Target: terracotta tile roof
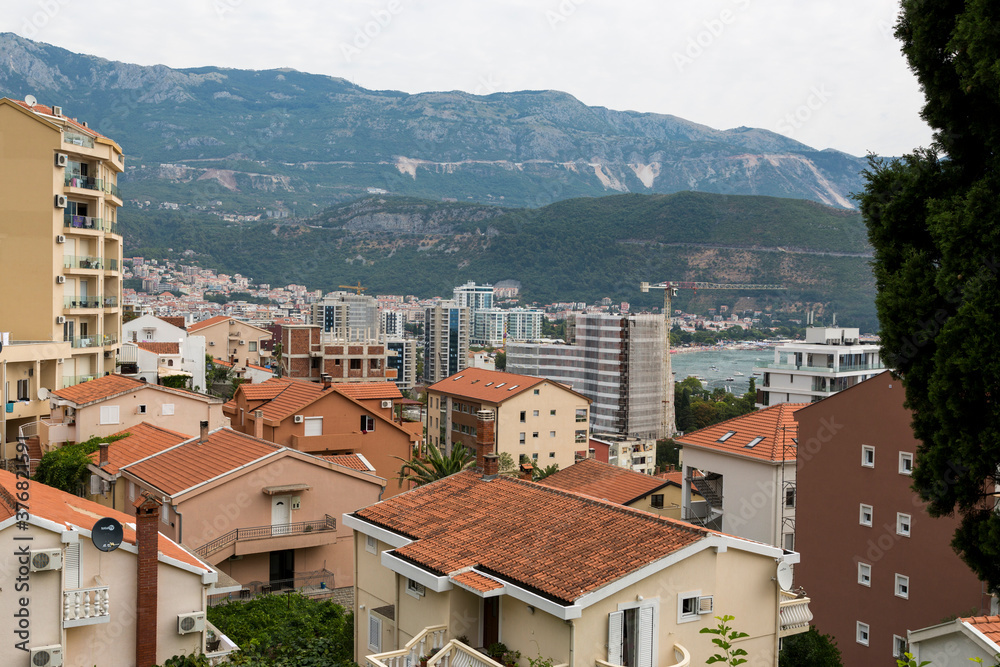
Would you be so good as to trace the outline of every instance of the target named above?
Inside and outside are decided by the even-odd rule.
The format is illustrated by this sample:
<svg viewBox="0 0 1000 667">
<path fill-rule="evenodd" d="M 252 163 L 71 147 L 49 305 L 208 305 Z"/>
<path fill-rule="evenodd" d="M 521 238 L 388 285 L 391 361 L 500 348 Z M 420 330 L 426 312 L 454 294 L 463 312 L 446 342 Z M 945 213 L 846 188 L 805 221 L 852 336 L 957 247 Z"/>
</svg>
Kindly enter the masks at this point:
<svg viewBox="0 0 1000 667">
<path fill-rule="evenodd" d="M 30 514 L 65 526 L 76 526 L 90 532 L 98 519 L 104 517 L 113 517 L 124 525 L 124 541 L 135 544 L 135 531 L 126 525 L 135 522 L 135 515 L 121 512 L 59 490 L 37 482 L 30 482 Z M 207 571 L 211 569 L 196 557 L 160 533 L 158 547 L 161 554 Z M 12 494 L 17 493 L 16 487 L 17 479 L 14 474 L 0 470 L 0 487 Z M 0 507 L 6 506 L 5 502 L 0 502 Z"/>
<path fill-rule="evenodd" d="M 283 391 L 285 387 L 280 383 L 267 381 L 263 383 L 253 384 L 245 383 L 240 385 L 239 389 L 248 401 L 269 400 L 274 398 Z"/>
<path fill-rule="evenodd" d="M 138 348 L 159 355 L 176 355 L 180 353 L 179 348 L 179 343 L 175 342 L 162 342 L 140 341 L 136 343 Z"/>
<path fill-rule="evenodd" d="M 1000 645 L 1000 616 L 978 616 L 974 617 L 961 618 L 962 622 L 967 624 L 973 627 L 984 635 L 995 644 Z"/>
<path fill-rule="evenodd" d="M 667 484 L 681 488 L 683 481 L 683 471 L 673 471 L 675 472 L 663 473 L 656 475 L 657 479 L 665 480 Z M 696 487 L 692 482 L 691 487 L 692 494 L 695 495 L 700 499 L 701 497 Z M 691 470 L 692 474 L 701 478 L 704 474 L 699 471 Z"/>
<path fill-rule="evenodd" d="M 82 405 L 146 387 L 147 383 L 119 375 L 107 375 L 85 382 L 50 392 L 56 397 L 73 402 L 78 405 Z"/>
<path fill-rule="evenodd" d="M 581 596 L 698 541 L 712 532 L 689 524 L 529 482 L 503 477 L 483 482 L 480 474 L 469 470 L 417 488 L 355 512 L 356 517 L 416 541 L 394 551 L 397 556 L 442 576 L 474 566 L 485 574 L 527 588 L 561 603 L 570 603 Z"/>
<path fill-rule="evenodd" d="M 503 588 L 503 584 L 495 580 L 470 570 L 450 577 L 455 582 L 481 592 L 487 592 Z"/>
<path fill-rule="evenodd" d="M 776 462 L 784 460 L 794 460 L 796 451 L 797 423 L 793 416 L 796 411 L 809 405 L 800 403 L 782 403 L 725 421 L 675 438 L 679 444 L 700 447 L 752 459 Z M 732 436 L 725 436 L 732 431 Z M 719 438 L 726 438 L 721 443 Z"/>
<path fill-rule="evenodd" d="M 356 400 L 377 399 L 401 399 L 402 395 L 396 384 L 392 382 L 364 382 L 360 383 L 336 383 L 332 385 L 335 390 Z"/>
<path fill-rule="evenodd" d="M 375 472 L 375 468 L 360 454 L 351 454 L 347 455 L 318 455 L 318 457 L 344 467 L 366 472 Z"/>
<path fill-rule="evenodd" d="M 188 332 L 194 332 L 216 324 L 230 320 L 232 318 L 228 316 L 215 316 L 205 320 L 191 324 L 188 328 Z"/>
<path fill-rule="evenodd" d="M 130 434 L 125 438 L 111 443 L 109 447 L 108 463 L 101 469 L 107 473 L 113 475 L 117 474 L 122 467 L 172 447 L 186 440 L 191 439 L 189 435 L 156 426 L 144 422 L 120 432 Z M 94 465 L 99 465 L 100 451 L 95 451 L 88 456 Z"/>
<path fill-rule="evenodd" d="M 132 474 L 170 496 L 174 496 L 196 485 L 210 480 L 282 449 L 279 445 L 252 437 L 227 428 L 222 428 L 210 433 L 206 443 L 199 443 L 199 435 L 179 445 L 161 452 L 150 457 L 122 467 L 123 471 Z"/>
<path fill-rule="evenodd" d="M 539 481 L 539 484 L 562 490 L 607 500 L 617 504 L 625 505 L 666 485 L 666 481 L 661 479 L 592 459 L 584 459 Z"/>
<path fill-rule="evenodd" d="M 264 413 L 264 418 L 268 420 L 280 421 L 290 416 L 320 398 L 325 393 L 322 385 L 309 381 L 284 378 L 272 378 L 256 385 L 249 385 L 241 384 L 237 391 L 243 391 L 249 402 L 265 401 L 259 405 L 249 405 L 249 411 L 260 410 Z M 260 398 L 249 398 L 256 395 Z"/>
<path fill-rule="evenodd" d="M 88 134 L 94 137 L 100 137 L 107 138 L 106 136 L 89 127 L 85 126 L 74 118 L 62 116 L 57 117 L 68 122 L 68 124 L 73 126 L 78 131 L 84 134 Z M 49 106 L 37 103 L 32 107 L 22 100 L 17 100 L 11 99 L 12 102 L 32 112 L 52 116 L 54 110 Z"/>
<path fill-rule="evenodd" d="M 172 325 L 177 327 L 181 329 L 186 329 L 186 321 L 185 317 L 181 316 L 162 316 L 158 318 L 164 322 Z"/>
<path fill-rule="evenodd" d="M 213 364 L 226 367 L 233 367 L 233 363 L 223 360 L 224 359 L 213 358 Z"/>
<path fill-rule="evenodd" d="M 545 378 L 472 368 L 468 368 L 429 386 L 426 390 L 443 393 L 489 403 L 499 403 L 519 394 L 536 385 L 549 381 Z"/>
</svg>

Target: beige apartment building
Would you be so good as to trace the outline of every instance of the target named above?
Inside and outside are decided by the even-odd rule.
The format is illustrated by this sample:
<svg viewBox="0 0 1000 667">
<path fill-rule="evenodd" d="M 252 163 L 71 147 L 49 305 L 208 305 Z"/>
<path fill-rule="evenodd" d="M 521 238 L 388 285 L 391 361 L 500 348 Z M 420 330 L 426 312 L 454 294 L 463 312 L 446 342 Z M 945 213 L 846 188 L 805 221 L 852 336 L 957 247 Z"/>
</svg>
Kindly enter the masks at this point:
<svg viewBox="0 0 1000 667">
<path fill-rule="evenodd" d="M 0 277 L 6 287 L 0 293 L 0 309 L 5 315 L 3 328 L 12 347 L 0 353 L 0 361 L 15 361 L 18 366 L 8 369 L 3 385 L 5 407 L 4 444 L 16 440 L 18 427 L 36 421 L 47 412 L 47 401 L 38 390 L 54 390 L 114 371 L 121 330 L 120 310 L 122 239 L 117 229 L 117 210 L 123 205 L 116 182 L 125 165 L 120 145 L 64 114 L 60 107 L 37 104 L 30 96 L 26 101 L 0 99 L 0 180 L 4 185 L 3 209 L 0 218 Z"/>
<path fill-rule="evenodd" d="M 208 354 L 229 362 L 241 370 L 248 365 L 262 366 L 270 357 L 270 353 L 261 345 L 272 340 L 272 333 L 250 323 L 226 316 L 216 316 L 187 326 L 188 335 L 204 336 Z"/>
</svg>

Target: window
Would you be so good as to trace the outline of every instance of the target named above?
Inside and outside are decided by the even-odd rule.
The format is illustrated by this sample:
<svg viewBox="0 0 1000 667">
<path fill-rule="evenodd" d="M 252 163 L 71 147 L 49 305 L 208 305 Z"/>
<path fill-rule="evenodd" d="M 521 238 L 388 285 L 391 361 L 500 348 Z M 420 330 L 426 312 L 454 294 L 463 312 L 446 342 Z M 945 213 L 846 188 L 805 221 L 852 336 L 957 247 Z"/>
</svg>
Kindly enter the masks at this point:
<svg viewBox="0 0 1000 667">
<path fill-rule="evenodd" d="M 526 440 L 526 433 L 524 432 L 520 432 L 519 435 L 519 444 L 525 444 Z"/>
<path fill-rule="evenodd" d="M 533 438 L 538 438 L 539 436 L 539 432 L 533 432 L 532 435 Z"/>
<path fill-rule="evenodd" d="M 909 475 L 912 473 L 913 461 L 913 454 L 908 452 L 899 452 L 899 474 Z"/>
<path fill-rule="evenodd" d="M 367 552 L 374 554 L 377 553 L 377 539 L 372 536 L 366 536 L 366 543 L 365 547 Z"/>
<path fill-rule="evenodd" d="M 714 600 L 713 596 L 702 596 L 700 591 L 693 591 L 678 595 L 678 623 L 684 623 L 698 620 L 701 615 L 707 614 L 711 614 L 713 611 Z"/>
<path fill-rule="evenodd" d="M 895 595 L 902 598 L 907 599 L 909 592 L 909 577 L 904 575 L 896 574 L 895 577 Z"/>
<path fill-rule="evenodd" d="M 173 359 L 168 359 L 167 361 L 167 365 L 168 367 L 172 367 L 173 365 Z"/>
<path fill-rule="evenodd" d="M 161 522 L 168 525 L 170 524 L 170 506 L 166 504 L 162 504 L 160 510 L 161 518 Z"/>
<path fill-rule="evenodd" d="M 251 352 L 256 352 L 257 350 L 257 343 L 256 341 L 252 341 L 248 343 L 248 351 Z"/>
<path fill-rule="evenodd" d="M 575 422 L 587 422 L 587 408 L 578 408 L 575 412 Z"/>
<path fill-rule="evenodd" d="M 860 504 L 860 516 L 859 521 L 860 525 L 871 527 L 873 520 L 873 507 L 870 505 Z"/>
<path fill-rule="evenodd" d="M 532 460 L 533 462 L 537 462 L 538 458 L 538 453 L 533 453 L 532 456 Z"/>
<path fill-rule="evenodd" d="M 764 438 L 759 436 L 752 439 L 746 446 L 745 444 L 745 448 L 752 448 L 756 445 L 760 443 Z"/>
<path fill-rule="evenodd" d="M 309 437 L 314 436 L 319 436 L 323 434 L 323 416 L 312 416 L 310 417 L 304 417 L 303 430 L 303 436 Z M 374 424 L 372 423 L 370 428 L 366 430 L 374 430 Z M 362 424 L 362 430 L 364 430 L 364 424 Z"/>
<path fill-rule="evenodd" d="M 526 422 L 526 411 L 520 411 L 520 422 L 522 423 Z"/>
<path fill-rule="evenodd" d="M 555 458 L 555 453 L 554 451 L 549 453 L 549 458 L 551 459 Z"/>
<path fill-rule="evenodd" d="M 863 445 L 862 448 L 862 466 L 874 468 L 875 450 L 873 446 Z"/>
<path fill-rule="evenodd" d="M 161 409 L 162 415 L 166 416 L 175 415 L 175 408 L 174 404 L 162 404 Z"/>
<path fill-rule="evenodd" d="M 100 424 L 109 424 L 111 425 L 119 423 L 119 406 L 101 406 L 100 411 Z"/>
<path fill-rule="evenodd" d="M 662 509 L 664 506 L 664 494 L 653 494 L 651 497 L 651 507 L 658 509 Z"/>
<path fill-rule="evenodd" d="M 366 415 L 362 415 L 360 418 L 360 428 L 363 433 L 374 431 L 375 423 L 373 417 Z"/>
<path fill-rule="evenodd" d="M 586 430 L 576 430 L 574 438 L 575 443 L 582 443 L 586 442 Z"/>
<path fill-rule="evenodd" d="M 893 657 L 902 658 L 908 650 L 907 642 L 905 638 L 900 636 L 894 635 L 893 638 Z"/>
<path fill-rule="evenodd" d="M 869 643 L 869 625 L 858 621 L 856 628 L 856 639 L 858 643 L 868 647 Z"/>
<path fill-rule="evenodd" d="M 554 409 L 552 410 L 550 410 L 550 416 L 556 416 L 556 410 Z"/>
<path fill-rule="evenodd" d="M 370 366 L 369 364 L 370 369 L 375 370 L 379 369 L 380 365 L 379 364 L 379 359 L 372 358 L 374 359 L 370 359 Z"/>
<path fill-rule="evenodd" d="M 349 370 L 362 370 L 362 359 L 349 359 Z"/>
<path fill-rule="evenodd" d="M 538 389 L 534 389 L 533 391 L 533 395 L 538 395 L 540 394 L 540 390 Z"/>
<path fill-rule="evenodd" d="M 539 412 L 538 410 L 534 410 L 533 413 L 533 417 L 537 417 L 539 416 Z"/>
<path fill-rule="evenodd" d="M 718 438 L 717 442 L 721 443 L 725 442 L 734 435 L 737 433 L 734 431 L 728 431 L 720 437 Z"/>
<path fill-rule="evenodd" d="M 414 597 L 420 598 L 425 595 L 425 589 L 424 585 L 417 582 L 411 579 L 407 579 L 407 593 Z"/>
<path fill-rule="evenodd" d="M 795 487 L 786 489 L 785 494 L 785 508 L 795 508 Z"/>
<path fill-rule="evenodd" d="M 552 438 L 556 437 L 556 431 L 550 431 L 550 438 Z"/>
<path fill-rule="evenodd" d="M 368 641 L 369 649 L 376 652 L 381 652 L 381 645 L 382 623 L 381 619 L 373 615 L 369 611 L 369 636 Z"/>
<path fill-rule="evenodd" d="M 30 379 L 22 379 L 17 381 L 17 400 L 22 401 L 30 401 Z"/>
<path fill-rule="evenodd" d="M 897 513 L 896 530 L 898 535 L 909 537 L 910 536 L 911 522 L 911 517 L 909 514 Z"/>
<path fill-rule="evenodd" d="M 871 587 L 871 565 L 858 562 L 858 583 L 864 586 Z"/>
<path fill-rule="evenodd" d="M 625 665 L 631 667 L 644 667 L 656 664 L 653 649 L 657 632 L 659 610 L 658 601 L 654 600 L 635 604 L 626 608 L 619 607 L 619 611 L 610 612 L 608 622 L 608 663 L 615 665 Z"/>
<path fill-rule="evenodd" d="M 783 536 L 784 549 L 790 551 L 794 550 L 794 541 L 795 536 L 794 533 L 784 533 Z"/>
</svg>

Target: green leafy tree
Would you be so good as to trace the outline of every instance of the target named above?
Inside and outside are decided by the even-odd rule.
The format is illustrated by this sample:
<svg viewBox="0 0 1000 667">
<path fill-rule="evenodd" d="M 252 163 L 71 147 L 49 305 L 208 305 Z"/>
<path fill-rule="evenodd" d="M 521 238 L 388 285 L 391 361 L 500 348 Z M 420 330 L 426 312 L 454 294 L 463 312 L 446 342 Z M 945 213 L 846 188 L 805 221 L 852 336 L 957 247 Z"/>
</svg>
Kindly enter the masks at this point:
<svg viewBox="0 0 1000 667">
<path fill-rule="evenodd" d="M 908 652 L 905 652 L 902 658 L 896 658 L 897 667 L 924 667 L 931 665 L 931 661 L 923 661 L 918 664 L 912 654 Z"/>
<path fill-rule="evenodd" d="M 733 648 L 733 643 L 739 639 L 749 637 L 748 633 L 737 631 L 727 624 L 736 617 L 729 615 L 715 616 L 719 622 L 716 628 L 702 628 L 699 633 L 717 635 L 710 641 L 723 651 L 723 653 L 717 653 L 709 657 L 705 664 L 723 663 L 730 666 L 734 666 L 746 663 L 747 659 L 743 657 L 748 655 L 747 651 L 741 648 Z"/>
<path fill-rule="evenodd" d="M 419 486 L 451 475 L 471 467 L 475 461 L 475 456 L 472 451 L 460 444 L 453 444 L 451 456 L 444 456 L 435 445 L 428 445 L 426 458 L 422 459 L 414 457 L 407 461 L 399 457 L 393 457 L 403 462 L 398 477 L 398 481 L 401 487 L 404 481 L 412 482 Z"/>
<path fill-rule="evenodd" d="M 505 370 L 506 368 L 507 357 L 505 352 L 497 352 L 495 356 L 495 364 L 496 370 L 501 371 Z"/>
<path fill-rule="evenodd" d="M 506 452 L 501 452 L 498 456 L 498 464 L 499 472 L 505 474 L 515 472 L 518 466 L 515 463 L 510 453 Z"/>
<path fill-rule="evenodd" d="M 895 33 L 927 99 L 921 115 L 935 131 L 933 145 L 892 161 L 870 156 L 865 190 L 858 198 L 874 251 L 873 267 L 878 291 L 876 300 L 884 359 L 901 376 L 915 436 L 921 441 L 913 474 L 914 487 L 934 517 L 958 513 L 962 518 L 951 545 L 991 590 L 1000 586 L 1000 517 L 989 498 L 1000 479 L 1000 401 L 995 382 L 1000 373 L 1000 349 L 991 333 L 1000 310 L 1000 201 L 1000 46 L 997 5 L 983 0 L 950 3 L 904 0 Z"/>
<path fill-rule="evenodd" d="M 111 443 L 126 437 L 126 433 L 124 434 L 101 437 L 94 437 L 84 442 L 64 445 L 43 455 L 33 480 L 73 494 L 81 493 L 89 474 L 86 467 L 92 462 L 87 455 L 98 450 L 101 443 Z"/>
<path fill-rule="evenodd" d="M 779 667 L 800 667 L 806 665 L 813 667 L 843 667 L 840 651 L 836 644 L 836 640 L 829 635 L 820 634 L 815 627 L 811 627 L 807 632 L 789 636 L 783 639 L 783 646 L 779 656 Z"/>
</svg>

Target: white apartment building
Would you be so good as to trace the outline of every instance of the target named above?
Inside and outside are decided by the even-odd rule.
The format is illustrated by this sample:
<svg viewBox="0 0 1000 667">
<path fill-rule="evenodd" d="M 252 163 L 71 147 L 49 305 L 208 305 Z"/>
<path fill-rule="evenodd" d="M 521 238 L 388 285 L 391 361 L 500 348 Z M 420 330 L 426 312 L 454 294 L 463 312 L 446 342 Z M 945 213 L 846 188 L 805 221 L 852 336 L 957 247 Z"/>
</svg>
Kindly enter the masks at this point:
<svg viewBox="0 0 1000 667">
<path fill-rule="evenodd" d="M 542 311 L 519 308 L 507 309 L 492 308 L 483 310 L 477 310 L 472 313 L 473 321 L 471 344 L 499 347 L 511 341 L 515 342 L 537 340 L 542 337 Z"/>
<path fill-rule="evenodd" d="M 656 446 L 656 440 L 651 438 L 635 438 L 619 435 L 602 435 L 598 437 L 591 436 L 591 440 L 607 445 L 609 454 L 608 463 L 615 466 L 652 476 L 655 472 Z"/>
<path fill-rule="evenodd" d="M 377 301 L 372 297 L 344 292 L 334 292 L 327 295 L 320 301 L 312 305 L 312 323 L 321 327 L 322 332 L 333 339 L 362 342 L 378 341 L 382 327 Z"/>
<path fill-rule="evenodd" d="M 453 299 L 459 306 L 468 308 L 472 311 L 484 310 L 493 308 L 493 286 L 488 284 L 478 285 L 471 281 L 453 289 Z"/>
<path fill-rule="evenodd" d="M 405 333 L 406 315 L 403 311 L 394 309 L 383 309 L 380 311 L 381 327 L 381 332 L 386 338 L 395 339 L 400 339 L 404 337 Z"/>
<path fill-rule="evenodd" d="M 470 341 L 470 312 L 468 308 L 460 305 L 455 301 L 442 301 L 425 309 L 424 338 L 424 358 L 423 377 L 425 382 L 430 383 L 442 380 L 466 368 Z"/>
<path fill-rule="evenodd" d="M 806 342 L 790 342 L 775 348 L 773 362 L 754 368 L 754 372 L 761 374 L 762 380 L 758 387 L 757 408 L 782 403 L 805 403 L 816 402 L 887 370 L 880 359 L 880 346 L 874 343 L 860 343 L 858 328 L 830 328 L 814 327 L 806 329 Z"/>
</svg>

